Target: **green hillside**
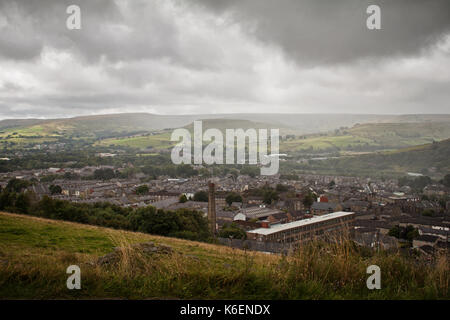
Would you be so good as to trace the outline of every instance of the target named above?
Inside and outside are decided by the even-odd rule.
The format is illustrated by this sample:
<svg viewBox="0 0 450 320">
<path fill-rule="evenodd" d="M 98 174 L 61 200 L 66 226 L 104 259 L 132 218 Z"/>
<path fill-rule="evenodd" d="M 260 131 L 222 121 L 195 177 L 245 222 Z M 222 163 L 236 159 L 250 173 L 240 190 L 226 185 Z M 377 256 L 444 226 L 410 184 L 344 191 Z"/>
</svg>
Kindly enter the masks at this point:
<svg viewBox="0 0 450 320">
<path fill-rule="evenodd" d="M 288 127 L 278 127 L 274 124 L 232 119 L 202 119 L 203 131 L 214 127 L 220 130 L 241 128 L 245 130 L 250 128 L 259 129 L 280 129 L 280 135 L 284 137 L 280 142 L 280 151 L 285 153 L 326 152 L 355 151 L 370 151 L 395 149 L 424 144 L 450 138 L 450 124 L 446 122 L 404 123 L 382 123 L 357 125 L 348 129 L 340 129 L 328 134 L 324 133 L 304 136 L 296 135 L 295 130 Z M 113 145 L 140 148 L 161 148 L 174 146 L 170 141 L 170 132 L 165 131 L 159 134 L 134 137 L 113 138 L 102 140 L 99 144 L 103 146 Z M 193 124 L 184 127 L 193 132 Z"/>
<path fill-rule="evenodd" d="M 105 298 L 154 299 L 178 298 L 185 299 L 449 299 L 449 268 L 447 259 L 440 258 L 435 265 L 423 264 L 395 253 L 361 251 L 345 240 L 334 244 L 313 244 L 303 247 L 297 254 L 287 257 L 244 251 L 216 245 L 103 228 L 0 212 L 0 299 L 100 299 Z M 366 286 L 366 268 L 373 264 L 380 266 L 382 273 L 382 290 L 368 290 Z M 76 264 L 81 268 L 81 290 L 67 290 L 66 285 L 66 267 Z M 137 249 L 135 243 L 149 243 L 151 248 L 159 247 L 165 250 L 154 253 L 146 253 Z M 113 251 L 114 247 L 120 247 L 114 255 L 103 258 L 100 264 L 98 258 Z"/>
<path fill-rule="evenodd" d="M 96 145 L 107 146 L 125 146 L 135 148 L 158 148 L 162 149 L 171 147 L 177 143 L 170 140 L 172 130 L 164 130 L 159 132 L 159 133 L 127 137 L 105 139 L 96 143 Z M 280 134 L 287 134 L 295 132 L 291 128 L 275 126 L 271 124 L 235 119 L 200 119 L 202 122 L 202 131 L 204 132 L 210 128 L 219 129 L 223 134 L 225 139 L 225 129 L 244 129 L 242 130 L 253 129 L 257 130 L 262 129 L 280 129 Z M 190 125 L 184 126 L 191 134 L 193 137 L 193 130 L 194 126 L 192 122 Z"/>
<path fill-rule="evenodd" d="M 66 138 L 96 138 L 123 133 L 130 133 L 159 130 L 166 128 L 184 126 L 192 121 L 191 117 L 175 116 L 166 116 L 149 114 L 145 113 L 139 114 L 129 113 L 131 114 L 117 114 L 86 116 L 72 118 L 41 120 L 36 119 L 14 120 L 6 120 L 0 121 L 0 136 L 5 137 L 15 132 L 19 135 L 28 136 L 30 140 L 34 137 L 29 133 L 35 133 L 40 136 L 44 137 L 51 136 L 62 136 Z"/>
<path fill-rule="evenodd" d="M 128 137 L 115 138 L 103 139 L 95 143 L 95 145 L 100 146 L 118 146 L 135 148 L 140 149 L 152 148 L 161 149 L 166 149 L 171 147 L 176 144 L 170 141 L 171 134 L 168 132 L 160 132 L 162 133 L 140 135 Z"/>
<path fill-rule="evenodd" d="M 39 144 L 66 140 L 83 140 L 103 146 L 123 146 L 139 148 L 167 148 L 173 145 L 169 140 L 172 129 L 183 127 L 192 130 L 193 120 L 203 120 L 203 129 L 216 128 L 223 130 L 230 128 L 280 129 L 280 134 L 284 137 L 280 144 L 281 152 L 294 153 L 355 151 L 371 151 L 393 149 L 423 144 L 450 138 L 450 118 L 446 115 L 374 116 L 352 115 L 283 115 L 279 114 L 269 115 L 262 114 L 222 115 L 189 115 L 169 116 L 144 113 L 140 114 L 116 114 L 78 117 L 74 118 L 46 120 L 33 119 L 0 121 L 0 148 L 12 149 Z M 363 124 L 357 124 L 357 120 L 368 121 Z M 350 129 L 345 125 L 351 124 Z"/>
<path fill-rule="evenodd" d="M 348 129 L 340 129 L 328 134 L 312 135 L 304 137 L 297 137 L 294 139 L 287 139 L 281 143 L 281 150 L 295 152 L 316 150 L 337 151 L 353 150 L 354 151 L 371 151 L 387 149 L 394 149 L 425 144 L 450 138 L 450 124 L 447 122 L 426 122 L 424 123 L 374 123 L 357 125 Z"/>
<path fill-rule="evenodd" d="M 245 129 L 243 130 L 252 129 L 258 130 L 261 129 L 268 129 L 266 130 L 275 129 L 279 129 L 281 134 L 285 134 L 290 132 L 294 132 L 291 128 L 284 126 L 277 125 L 272 123 L 266 123 L 247 120 L 235 119 L 230 119 L 225 118 L 221 119 L 199 119 L 202 123 L 202 127 L 203 131 L 210 129 L 218 129 L 224 133 L 226 129 Z M 191 132 L 193 132 L 193 122 L 187 126 L 184 126 Z"/>
<path fill-rule="evenodd" d="M 410 172 L 422 173 L 422 174 L 437 178 L 441 178 L 446 174 L 450 172 L 450 138 L 443 141 L 429 144 L 405 148 L 393 151 L 381 152 L 355 156 L 349 156 L 332 159 L 311 161 L 307 164 L 297 164 L 295 168 L 305 171 L 321 173 L 329 173 L 349 175 L 388 176 L 397 176 L 404 175 Z"/>
<path fill-rule="evenodd" d="M 46 120 L 36 119 L 8 119 L 6 120 L 1 120 L 0 123 L 0 131 L 10 128 L 14 128 L 32 126 L 36 124 L 40 124 Z"/>
</svg>

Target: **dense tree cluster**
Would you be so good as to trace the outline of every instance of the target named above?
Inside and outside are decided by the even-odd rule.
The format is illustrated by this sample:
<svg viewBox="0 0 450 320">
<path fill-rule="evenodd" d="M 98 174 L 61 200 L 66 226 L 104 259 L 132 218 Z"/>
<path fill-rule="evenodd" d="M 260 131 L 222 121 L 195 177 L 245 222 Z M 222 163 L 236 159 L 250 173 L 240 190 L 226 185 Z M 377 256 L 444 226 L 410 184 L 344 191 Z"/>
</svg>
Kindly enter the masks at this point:
<svg viewBox="0 0 450 320">
<path fill-rule="evenodd" d="M 8 183 L 5 189 L 9 192 L 14 192 L 18 193 L 25 189 L 26 188 L 32 184 L 28 181 L 20 179 L 11 179 Z"/>
<path fill-rule="evenodd" d="M 45 195 L 41 200 L 37 200 L 33 193 L 29 192 L 17 192 L 6 189 L 0 193 L 0 210 L 18 213 L 28 214 L 45 218 L 69 221 L 119 229 L 143 232 L 159 235 L 175 237 L 199 241 L 209 241 L 211 238 L 207 220 L 202 213 L 192 210 L 181 209 L 174 211 L 167 211 L 154 208 L 150 206 L 143 208 L 136 209 L 130 208 L 125 208 L 108 203 L 98 203 L 94 204 L 76 203 L 53 199 Z"/>
<path fill-rule="evenodd" d="M 263 202 L 268 205 L 272 204 L 273 202 L 278 200 L 279 199 L 279 195 L 277 191 L 273 188 L 269 186 L 263 186 L 265 187 L 257 188 L 249 190 L 249 195 L 252 196 L 258 196 L 263 197 Z"/>
<path fill-rule="evenodd" d="M 276 191 L 281 193 L 283 192 L 287 192 L 289 189 L 289 187 L 285 185 L 281 184 L 277 184 L 276 187 Z"/>
<path fill-rule="evenodd" d="M 113 169 L 109 168 L 104 168 L 102 169 L 98 169 L 94 171 L 93 178 L 96 180 L 108 180 L 112 179 L 116 177 L 116 173 Z"/>
<path fill-rule="evenodd" d="M 304 197 L 302 201 L 303 205 L 307 208 L 310 208 L 314 202 L 317 197 L 318 196 L 311 192 L 308 192 Z"/>
<path fill-rule="evenodd" d="M 150 190 L 148 186 L 149 185 L 141 185 L 139 186 L 135 189 L 135 193 L 138 195 L 143 195 L 148 194 Z"/>
<path fill-rule="evenodd" d="M 420 191 L 428 185 L 432 184 L 434 182 L 433 181 L 430 177 L 426 176 L 421 176 L 414 178 L 402 177 L 398 179 L 398 184 L 400 187 L 403 186 L 408 186 L 417 191 Z"/>
<path fill-rule="evenodd" d="M 63 193 L 62 192 L 62 188 L 58 185 L 50 185 L 49 190 L 52 195 L 59 194 Z"/>
<path fill-rule="evenodd" d="M 200 213 L 196 211 L 184 209 L 180 209 L 175 211 L 170 211 L 158 210 L 154 207 L 148 206 L 148 207 L 135 210 L 132 211 L 128 219 L 131 225 L 132 230 L 137 231 L 165 236 L 175 237 L 192 240 L 207 241 L 210 239 L 210 234 L 207 219 Z"/>
<path fill-rule="evenodd" d="M 184 203 L 188 201 L 187 196 L 184 194 L 182 194 L 179 198 L 179 203 Z"/>
<path fill-rule="evenodd" d="M 247 238 L 246 233 L 245 231 L 240 228 L 237 224 L 233 223 L 226 223 L 221 229 L 219 233 L 219 237 L 224 238 L 241 239 L 245 240 Z"/>
<path fill-rule="evenodd" d="M 418 230 L 411 225 L 404 227 L 398 225 L 393 227 L 393 228 L 389 230 L 388 235 L 396 238 L 401 239 L 407 240 L 411 242 L 417 237 L 419 236 Z"/>
<path fill-rule="evenodd" d="M 229 193 L 228 193 L 225 199 L 226 202 L 230 207 L 233 202 L 242 202 L 243 200 L 240 194 L 233 192 Z"/>
<path fill-rule="evenodd" d="M 199 191 L 195 193 L 193 199 L 195 201 L 204 202 L 208 202 L 208 193 L 205 191 Z"/>
<path fill-rule="evenodd" d="M 442 180 L 441 183 L 447 187 L 450 188 L 450 174 L 446 174 Z"/>
</svg>

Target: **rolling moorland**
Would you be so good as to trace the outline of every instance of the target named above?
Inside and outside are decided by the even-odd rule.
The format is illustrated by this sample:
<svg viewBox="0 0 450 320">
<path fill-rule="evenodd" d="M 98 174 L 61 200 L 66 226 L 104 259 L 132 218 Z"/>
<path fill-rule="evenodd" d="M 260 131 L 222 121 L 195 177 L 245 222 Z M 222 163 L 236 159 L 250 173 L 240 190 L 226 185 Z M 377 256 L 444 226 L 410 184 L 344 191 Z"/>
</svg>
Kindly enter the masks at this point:
<svg viewBox="0 0 450 320">
<path fill-rule="evenodd" d="M 183 127 L 192 131 L 192 121 L 198 119 L 203 121 L 203 130 L 210 128 L 217 128 L 223 131 L 227 128 L 259 129 L 264 128 L 279 128 L 281 133 L 280 152 L 289 154 L 288 161 L 281 163 L 281 172 L 291 171 L 330 174 L 337 173 L 345 175 L 403 175 L 409 172 L 417 172 L 441 178 L 449 167 L 450 154 L 445 140 L 450 138 L 450 115 L 406 115 L 402 116 L 362 115 L 280 115 L 249 114 L 233 115 L 194 115 L 164 116 L 148 114 L 114 114 L 63 119 L 45 120 L 33 119 L 0 121 L 0 157 L 10 157 L 14 152 L 35 149 L 42 146 L 61 143 L 66 145 L 66 150 L 93 150 L 116 153 L 120 149 L 127 154 L 150 155 L 167 153 L 174 144 L 170 139 L 173 128 Z"/>
<path fill-rule="evenodd" d="M 450 138 L 450 123 L 437 123 L 387 123 L 356 125 L 351 128 L 336 129 L 331 132 L 305 135 L 296 135 L 295 130 L 285 127 L 279 128 L 282 139 L 280 143 L 280 151 L 292 154 L 310 152 L 333 152 L 357 150 L 367 151 L 393 149 L 419 145 Z M 165 131 L 160 133 L 130 137 L 113 138 L 101 140 L 97 144 L 103 146 L 126 146 L 136 148 L 153 148 L 170 147 L 175 144 L 170 142 L 170 132 Z M 241 128 L 245 130 L 250 128 L 259 129 L 269 129 L 278 128 L 274 125 L 243 120 L 214 119 L 214 120 L 203 120 L 203 129 L 216 128 L 224 132 L 226 128 Z M 193 126 L 189 125 L 185 127 L 191 131 Z"/>
<path fill-rule="evenodd" d="M 412 256 L 405 256 L 399 252 L 369 251 L 356 247 L 344 239 L 339 239 L 335 244 L 315 243 L 304 247 L 294 255 L 288 257 L 240 250 L 217 245 L 116 230 L 73 223 L 0 212 L 0 299 L 24 298 L 37 299 L 127 298 L 132 299 L 293 299 L 449 299 L 449 270 L 448 261 L 442 257 L 431 263 L 417 262 Z M 366 268 L 373 264 L 380 266 L 382 273 L 382 290 L 368 290 L 366 286 Z M 74 264 L 81 267 L 81 290 L 67 290 L 66 285 L 66 267 Z M 164 248 L 147 254 L 136 243 L 150 243 L 150 248 Z M 105 260 L 105 254 L 115 252 L 112 260 Z"/>
<path fill-rule="evenodd" d="M 348 156 L 312 161 L 302 164 L 294 163 L 285 164 L 289 172 L 288 168 L 302 172 L 314 172 L 322 174 L 335 174 L 348 175 L 371 176 L 381 176 L 390 177 L 403 175 L 408 172 L 418 173 L 432 177 L 440 178 L 450 171 L 450 138 L 443 141 L 390 151 L 377 152 L 355 156 Z"/>
<path fill-rule="evenodd" d="M 91 133 L 96 133 L 100 134 L 105 131 L 118 132 L 148 131 L 182 127 L 191 124 L 194 120 L 203 119 L 237 119 L 272 124 L 276 126 L 287 127 L 297 130 L 301 134 L 325 132 L 343 127 L 350 127 L 359 123 L 411 123 L 434 122 L 450 122 L 450 115 L 372 115 L 350 114 L 218 114 L 180 115 L 172 116 L 143 113 L 130 113 L 126 114 L 113 114 L 57 119 L 8 119 L 0 121 L 0 130 L 38 126 L 46 129 L 43 131 L 58 131 L 76 135 L 85 135 Z"/>
<path fill-rule="evenodd" d="M 0 145 L 7 147 L 21 146 L 72 139 L 83 139 L 89 142 L 107 146 L 112 145 L 140 148 L 170 147 L 170 134 L 173 128 L 185 127 L 191 129 L 193 120 L 203 120 L 204 128 L 217 128 L 223 130 L 227 128 L 280 128 L 280 134 L 286 138 L 281 141 L 281 149 L 293 152 L 305 150 L 343 150 L 357 148 L 366 150 L 381 149 L 390 149 L 418 145 L 450 138 L 450 117 L 446 115 L 438 116 L 408 116 L 386 117 L 379 116 L 378 122 L 374 122 L 373 118 L 369 117 L 347 115 L 347 117 L 335 115 L 293 115 L 299 122 L 295 125 L 288 121 L 280 121 L 286 116 L 276 115 L 263 117 L 264 115 L 254 115 L 252 120 L 245 119 L 246 115 L 234 115 L 234 119 L 227 115 L 203 115 L 174 117 L 145 114 L 118 114 L 50 120 L 6 120 L 0 121 Z M 302 128 L 303 124 L 307 127 L 322 120 L 323 124 L 307 130 Z M 360 124 L 355 120 L 365 120 L 364 124 Z M 259 118 L 267 121 L 258 121 Z"/>
</svg>

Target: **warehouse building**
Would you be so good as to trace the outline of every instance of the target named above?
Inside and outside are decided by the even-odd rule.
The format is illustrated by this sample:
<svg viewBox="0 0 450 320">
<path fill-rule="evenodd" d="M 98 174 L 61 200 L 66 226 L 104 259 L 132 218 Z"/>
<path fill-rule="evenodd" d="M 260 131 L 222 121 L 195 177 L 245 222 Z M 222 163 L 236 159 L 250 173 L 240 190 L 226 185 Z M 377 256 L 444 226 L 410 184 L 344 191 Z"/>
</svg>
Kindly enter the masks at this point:
<svg viewBox="0 0 450 320">
<path fill-rule="evenodd" d="M 290 243 L 299 243 L 323 236 L 323 235 L 333 233 L 343 233 L 349 230 L 350 227 L 354 220 L 354 212 L 344 212 L 340 211 L 332 213 L 301 220 L 289 223 L 273 225 L 266 224 L 266 227 L 256 229 L 247 231 L 247 238 L 254 240 L 267 242 Z"/>
</svg>

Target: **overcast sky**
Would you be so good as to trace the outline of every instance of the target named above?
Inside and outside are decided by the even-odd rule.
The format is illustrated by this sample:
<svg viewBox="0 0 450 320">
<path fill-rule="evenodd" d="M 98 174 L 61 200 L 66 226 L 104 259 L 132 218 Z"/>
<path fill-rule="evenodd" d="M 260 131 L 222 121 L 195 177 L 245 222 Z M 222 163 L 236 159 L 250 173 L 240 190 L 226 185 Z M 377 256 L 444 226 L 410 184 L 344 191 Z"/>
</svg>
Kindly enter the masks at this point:
<svg viewBox="0 0 450 320">
<path fill-rule="evenodd" d="M 310 113 L 369 113 L 374 114 L 409 113 L 450 113 L 450 0 L 444 0 L 211 0 L 84 0 L 0 0 L 0 118 L 44 117 L 49 118 L 120 112 L 147 112 L 163 114 L 277 112 Z M 381 7 L 381 30 L 368 30 L 366 26 L 367 8 L 372 3 Z M 66 7 L 75 3 L 81 7 L 81 30 L 68 30 Z"/>
</svg>

